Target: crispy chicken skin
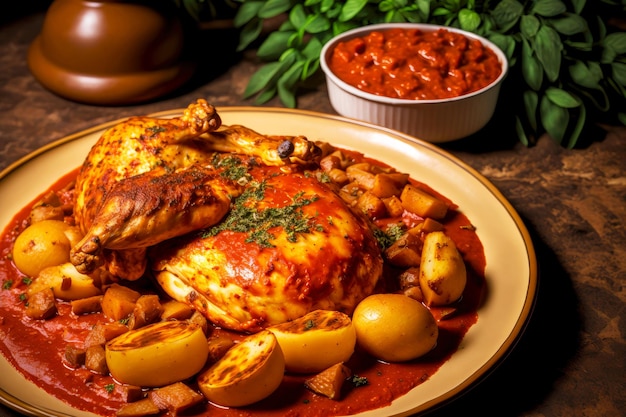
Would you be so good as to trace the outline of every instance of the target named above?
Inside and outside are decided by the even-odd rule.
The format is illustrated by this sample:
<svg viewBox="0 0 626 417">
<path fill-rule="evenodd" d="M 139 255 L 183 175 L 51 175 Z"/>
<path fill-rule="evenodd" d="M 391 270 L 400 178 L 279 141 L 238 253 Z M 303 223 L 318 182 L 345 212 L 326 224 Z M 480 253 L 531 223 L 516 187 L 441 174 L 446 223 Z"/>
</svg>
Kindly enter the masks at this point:
<svg viewBox="0 0 626 417">
<path fill-rule="evenodd" d="M 103 263 L 113 275 L 132 280 L 140 278 L 145 271 L 145 251 L 147 247 L 160 241 L 215 223 L 227 212 L 231 196 L 237 193 L 236 189 L 219 178 L 210 178 L 210 161 L 216 151 L 233 152 L 256 156 L 265 165 L 308 164 L 320 159 L 321 151 L 315 144 L 302 137 L 264 136 L 244 126 L 221 126 L 221 120 L 215 109 L 204 100 L 200 99 L 189 106 L 180 118 L 164 119 L 145 117 L 133 117 L 107 130 L 90 151 L 77 177 L 76 186 L 75 219 L 86 237 L 72 249 L 71 260 L 80 272 L 87 274 Z M 190 175 L 201 175 L 204 179 L 189 181 Z M 206 168 L 202 174 L 198 167 Z"/>
<path fill-rule="evenodd" d="M 340 197 L 313 176 L 298 172 L 288 172 L 260 166 L 253 171 L 256 179 L 263 182 L 263 195 L 260 201 L 256 189 L 247 189 L 236 202 L 235 206 L 224 222 L 212 229 L 163 242 L 151 249 L 150 256 L 157 280 L 163 289 L 173 298 L 193 306 L 216 324 L 236 331 L 255 332 L 265 327 L 295 319 L 315 309 L 338 310 L 350 314 L 360 300 L 372 293 L 382 273 L 383 262 L 373 233 L 363 219 L 355 215 Z M 250 231 L 241 226 L 246 222 L 244 214 L 257 219 L 258 223 Z M 272 224 L 271 214 L 279 213 L 286 222 L 281 225 Z M 270 233 L 266 242 L 263 236 L 264 232 Z M 257 196 L 246 199 L 247 194 Z"/>
</svg>

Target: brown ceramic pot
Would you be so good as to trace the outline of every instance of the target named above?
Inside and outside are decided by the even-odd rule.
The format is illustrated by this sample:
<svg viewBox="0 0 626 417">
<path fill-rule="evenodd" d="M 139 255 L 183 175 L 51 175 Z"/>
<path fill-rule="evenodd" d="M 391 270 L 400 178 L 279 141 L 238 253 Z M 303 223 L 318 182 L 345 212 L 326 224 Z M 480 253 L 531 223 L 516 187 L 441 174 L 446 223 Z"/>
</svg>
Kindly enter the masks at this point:
<svg viewBox="0 0 626 417">
<path fill-rule="evenodd" d="M 185 34 L 176 10 L 170 0 L 89 0 L 55 0 L 47 12 L 40 35 L 33 41 L 28 53 L 28 63 L 31 71 L 40 83 L 58 95 L 80 102 L 107 105 L 129 104 L 149 100 L 168 93 L 179 87 L 192 76 L 194 65 L 184 59 L 183 51 Z"/>
</svg>

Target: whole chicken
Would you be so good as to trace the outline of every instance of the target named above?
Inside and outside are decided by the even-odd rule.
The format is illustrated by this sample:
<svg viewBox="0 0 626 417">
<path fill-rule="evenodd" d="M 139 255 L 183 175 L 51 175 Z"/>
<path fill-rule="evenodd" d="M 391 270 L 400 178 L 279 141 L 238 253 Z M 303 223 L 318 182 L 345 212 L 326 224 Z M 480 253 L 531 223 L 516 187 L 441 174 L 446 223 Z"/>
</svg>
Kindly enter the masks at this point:
<svg viewBox="0 0 626 417">
<path fill-rule="evenodd" d="M 71 251 L 71 261 L 81 273 L 89 273 L 103 263 L 114 276 L 132 280 L 140 278 L 145 272 L 147 247 L 159 242 L 217 222 L 229 209 L 231 198 L 237 195 L 240 185 L 225 179 L 210 164 L 215 152 L 234 152 L 256 156 L 266 165 L 306 164 L 319 159 L 321 152 L 317 146 L 303 137 L 263 136 L 243 126 L 221 126 L 221 120 L 214 107 L 201 99 L 189 106 L 181 117 L 169 119 L 146 117 L 133 117 L 108 129 L 91 149 L 81 168 L 76 181 L 75 219 L 85 236 Z"/>
</svg>

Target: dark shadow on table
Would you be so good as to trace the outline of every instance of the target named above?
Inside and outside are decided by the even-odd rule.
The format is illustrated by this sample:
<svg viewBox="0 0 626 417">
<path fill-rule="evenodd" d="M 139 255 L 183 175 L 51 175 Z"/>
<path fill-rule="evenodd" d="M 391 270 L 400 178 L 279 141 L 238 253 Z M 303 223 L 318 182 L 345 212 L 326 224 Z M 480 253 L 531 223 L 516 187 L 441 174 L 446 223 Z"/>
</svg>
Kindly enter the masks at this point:
<svg viewBox="0 0 626 417">
<path fill-rule="evenodd" d="M 465 415 L 469 412 L 478 412 L 482 415 L 503 417 L 523 415 L 525 411 L 534 409 L 549 396 L 553 386 L 562 375 L 562 370 L 575 354 L 580 344 L 579 338 L 581 323 L 579 302 L 569 277 L 550 248 L 541 240 L 535 231 L 529 230 L 534 244 L 538 263 L 539 281 L 535 308 L 524 333 L 510 353 L 485 379 L 451 402 L 429 413 L 427 417 L 444 417 Z"/>
</svg>

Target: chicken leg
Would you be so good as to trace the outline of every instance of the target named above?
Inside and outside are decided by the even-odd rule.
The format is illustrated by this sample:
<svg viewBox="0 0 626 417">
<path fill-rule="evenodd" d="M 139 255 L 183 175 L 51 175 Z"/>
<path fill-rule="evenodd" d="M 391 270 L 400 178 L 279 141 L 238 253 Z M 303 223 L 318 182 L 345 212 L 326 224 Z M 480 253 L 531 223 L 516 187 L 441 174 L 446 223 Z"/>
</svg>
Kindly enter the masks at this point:
<svg viewBox="0 0 626 417">
<path fill-rule="evenodd" d="M 154 170 L 122 180 L 113 185 L 107 194 L 88 232 L 78 244 L 72 249 L 70 259 L 80 273 L 89 273 L 107 261 L 116 265 L 108 267 L 111 272 L 126 279 L 137 279 L 143 274 L 145 267 L 145 252 L 146 248 L 162 241 L 213 225 L 218 222 L 229 211 L 231 198 L 240 195 L 240 187 L 220 176 L 218 171 L 197 166 L 192 166 L 163 176 L 163 170 Z M 133 262 L 125 268 L 125 259 Z"/>
</svg>

